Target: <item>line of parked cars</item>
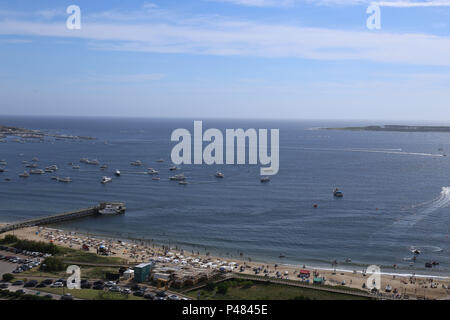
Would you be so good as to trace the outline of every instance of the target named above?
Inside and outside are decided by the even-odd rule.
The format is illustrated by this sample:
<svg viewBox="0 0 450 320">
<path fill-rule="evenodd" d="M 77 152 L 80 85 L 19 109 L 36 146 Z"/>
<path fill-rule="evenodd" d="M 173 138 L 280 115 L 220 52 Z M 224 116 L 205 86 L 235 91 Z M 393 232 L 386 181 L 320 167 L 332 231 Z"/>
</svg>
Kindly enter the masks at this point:
<svg viewBox="0 0 450 320">
<path fill-rule="evenodd" d="M 40 259 L 41 258 L 30 259 L 26 259 L 14 256 L 8 256 L 0 255 L 0 260 L 4 260 L 6 261 L 14 264 L 18 264 L 17 268 L 11 272 L 16 273 L 21 273 L 21 272 L 29 270 L 39 266 L 41 264 Z"/>
</svg>

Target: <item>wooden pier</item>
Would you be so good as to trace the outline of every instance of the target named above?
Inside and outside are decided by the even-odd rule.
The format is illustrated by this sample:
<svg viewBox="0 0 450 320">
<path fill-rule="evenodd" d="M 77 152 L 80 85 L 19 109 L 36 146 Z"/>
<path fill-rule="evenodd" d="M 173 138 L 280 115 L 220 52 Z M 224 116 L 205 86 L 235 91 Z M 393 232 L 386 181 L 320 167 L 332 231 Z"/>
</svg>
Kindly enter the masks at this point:
<svg viewBox="0 0 450 320">
<path fill-rule="evenodd" d="M 0 234 L 6 232 L 23 228 L 28 227 L 50 224 L 57 223 L 65 221 L 73 220 L 89 216 L 100 215 L 99 211 L 110 205 L 120 206 L 122 214 L 125 210 L 125 203 L 101 203 L 97 205 L 92 207 L 91 207 L 73 211 L 62 213 L 20 221 L 16 222 L 3 226 L 0 230 Z"/>
</svg>

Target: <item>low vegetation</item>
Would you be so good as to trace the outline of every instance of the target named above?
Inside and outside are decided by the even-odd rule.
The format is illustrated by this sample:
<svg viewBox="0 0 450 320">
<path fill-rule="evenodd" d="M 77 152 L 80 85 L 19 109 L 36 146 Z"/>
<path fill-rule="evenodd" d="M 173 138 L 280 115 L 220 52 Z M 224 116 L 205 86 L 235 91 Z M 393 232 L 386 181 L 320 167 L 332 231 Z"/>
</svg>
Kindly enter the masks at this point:
<svg viewBox="0 0 450 320">
<path fill-rule="evenodd" d="M 222 281 L 219 284 L 209 283 L 203 288 L 186 293 L 193 298 L 204 300 L 357 300 L 366 298 L 356 296 L 330 292 L 306 288 L 296 287 L 287 285 L 275 284 L 268 282 L 243 280 L 241 279 Z"/>
<path fill-rule="evenodd" d="M 51 300 L 51 298 L 42 296 L 26 294 L 16 292 L 12 292 L 8 290 L 0 290 L 0 298 L 8 300 Z"/>
<path fill-rule="evenodd" d="M 126 295 L 121 293 L 102 291 L 104 290 L 82 289 L 76 289 L 70 290 L 65 287 L 64 292 L 62 288 L 41 288 L 40 291 L 60 295 L 64 293 L 70 293 L 75 298 L 89 300 L 143 300 L 144 298 L 131 295 Z"/>
</svg>

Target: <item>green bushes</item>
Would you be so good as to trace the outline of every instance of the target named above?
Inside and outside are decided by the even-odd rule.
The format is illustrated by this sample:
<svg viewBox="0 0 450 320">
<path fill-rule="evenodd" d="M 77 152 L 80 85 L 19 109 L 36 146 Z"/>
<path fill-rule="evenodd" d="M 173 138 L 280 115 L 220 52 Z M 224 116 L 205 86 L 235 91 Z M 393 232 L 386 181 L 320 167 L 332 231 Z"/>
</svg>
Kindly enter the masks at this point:
<svg viewBox="0 0 450 320">
<path fill-rule="evenodd" d="M 19 293 L 17 292 L 12 292 L 8 290 L 0 290 L 0 297 L 7 299 L 22 300 L 51 300 L 51 298 L 33 295 Z"/>
<path fill-rule="evenodd" d="M 10 282 L 13 278 L 14 280 L 14 276 L 12 274 L 8 273 L 4 274 L 3 274 L 2 278 L 4 282 Z"/>
<path fill-rule="evenodd" d="M 10 244 L 15 243 L 19 240 L 18 239 L 16 236 L 12 235 L 6 235 L 4 238 L 0 239 L 0 244 Z"/>
<path fill-rule="evenodd" d="M 55 245 L 51 243 L 39 242 L 27 240 L 17 240 L 14 246 L 17 249 L 26 250 L 36 252 L 46 253 L 54 255 L 60 253 L 60 249 Z"/>
<path fill-rule="evenodd" d="M 66 265 L 59 259 L 55 257 L 49 257 L 45 259 L 41 265 L 40 268 L 41 271 L 50 272 L 55 272 L 62 271 L 66 269 Z"/>
<path fill-rule="evenodd" d="M 217 294 L 220 294 L 225 295 L 227 293 L 229 285 L 225 283 L 221 283 L 217 285 Z"/>
</svg>

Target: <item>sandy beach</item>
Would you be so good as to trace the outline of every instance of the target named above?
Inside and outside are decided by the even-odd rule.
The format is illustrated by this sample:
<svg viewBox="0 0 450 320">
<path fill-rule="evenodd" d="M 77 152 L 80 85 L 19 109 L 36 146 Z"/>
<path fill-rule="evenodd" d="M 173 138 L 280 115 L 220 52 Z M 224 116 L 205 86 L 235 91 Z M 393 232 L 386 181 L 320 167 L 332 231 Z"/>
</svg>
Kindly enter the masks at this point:
<svg viewBox="0 0 450 320">
<path fill-rule="evenodd" d="M 234 266 L 234 272 L 240 272 L 240 266 L 244 266 L 242 273 L 247 274 L 254 274 L 257 268 L 260 276 L 266 274 L 270 277 L 277 277 L 277 272 L 281 278 L 300 281 L 298 276 L 300 269 L 308 269 L 311 273 L 310 280 L 315 275 L 319 277 L 325 277 L 327 285 L 343 285 L 351 288 L 362 289 L 369 276 L 363 274 L 361 270 L 356 270 L 352 272 L 337 269 L 329 270 L 300 265 L 284 265 L 254 261 L 251 262 L 237 259 L 233 259 L 201 254 L 196 252 L 189 252 L 176 248 L 172 248 L 134 241 L 120 241 L 116 239 L 107 239 L 95 236 L 89 236 L 74 232 L 42 227 L 31 227 L 9 232 L 4 234 L 13 234 L 22 239 L 38 241 L 51 242 L 57 245 L 75 249 L 82 249 L 83 244 L 89 246 L 92 253 L 101 245 L 108 246 L 115 257 L 119 257 L 131 262 L 142 262 L 157 258 L 162 259 L 167 266 L 175 266 L 181 262 L 193 267 L 198 267 L 199 263 L 205 263 L 202 267 L 212 269 L 219 268 L 223 266 Z M 449 299 L 450 278 L 431 278 L 418 276 L 414 277 L 407 275 L 395 275 L 381 274 L 381 288 L 383 293 L 386 286 L 390 286 L 400 294 L 407 295 L 411 298 L 442 299 Z"/>
</svg>

